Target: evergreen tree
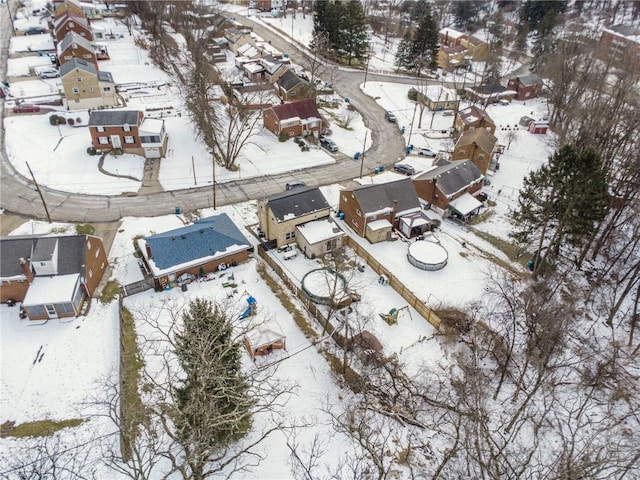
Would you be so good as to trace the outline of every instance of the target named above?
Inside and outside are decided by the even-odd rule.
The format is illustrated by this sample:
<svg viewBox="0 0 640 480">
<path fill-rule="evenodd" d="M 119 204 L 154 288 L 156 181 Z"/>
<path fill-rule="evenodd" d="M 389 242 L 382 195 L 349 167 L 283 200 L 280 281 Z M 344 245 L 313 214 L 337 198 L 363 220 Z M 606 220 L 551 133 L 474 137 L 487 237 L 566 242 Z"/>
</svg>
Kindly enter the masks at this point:
<svg viewBox="0 0 640 480">
<path fill-rule="evenodd" d="M 457 2 L 454 2 L 454 24 L 458 27 L 466 29 L 470 28 L 478 17 L 479 9 L 479 4 L 475 1 L 461 1 Z"/>
<path fill-rule="evenodd" d="M 235 341 L 232 324 L 228 312 L 207 300 L 197 299 L 190 303 L 182 318 L 183 324 L 175 337 L 175 354 L 184 373 L 183 377 L 175 389 L 175 409 L 171 415 L 177 431 L 177 439 L 184 450 L 186 462 L 194 479 L 207 478 L 206 466 L 212 456 L 216 455 L 247 434 L 252 422 L 251 411 L 254 402 L 249 395 L 250 384 L 241 370 L 239 343 Z"/>
<path fill-rule="evenodd" d="M 350 66 L 354 59 L 364 63 L 367 55 L 368 47 L 365 16 L 362 4 L 359 0 L 349 0 L 347 3 L 337 2 L 343 10 L 341 14 L 339 42 L 337 46 L 342 56 L 346 58 Z"/>
<path fill-rule="evenodd" d="M 437 64 L 437 57 L 439 40 L 438 35 L 438 27 L 429 9 L 422 18 L 418 27 L 413 37 L 411 52 L 411 62 L 415 65 L 419 73 L 424 68 L 435 68 Z"/>
<path fill-rule="evenodd" d="M 398 69 L 402 68 L 407 69 L 413 68 L 413 64 L 411 61 L 412 37 L 411 32 L 407 30 L 404 35 L 398 46 L 395 57 L 394 64 Z"/>
<path fill-rule="evenodd" d="M 521 4 L 519 13 L 520 23 L 520 30 L 524 29 L 526 24 L 530 31 L 538 31 L 541 35 L 545 35 L 550 32 L 557 22 L 557 16 L 565 11 L 567 7 L 567 2 L 559 2 L 552 0 L 527 0 Z"/>
<path fill-rule="evenodd" d="M 426 15 L 430 13 L 430 9 L 429 6 L 425 0 L 417 0 L 413 5 L 410 12 L 410 17 L 412 21 L 419 23 Z"/>
<path fill-rule="evenodd" d="M 607 189 L 606 176 L 599 153 L 590 147 L 579 152 L 573 145 L 566 145 L 549 158 L 549 163 L 525 177 L 518 201 L 518 207 L 512 215 L 516 231 L 512 235 L 517 242 L 526 247 L 535 242 L 535 259 L 534 274 L 538 274 L 543 265 L 556 259 L 563 244 L 576 249 L 584 244 L 607 214 Z"/>
</svg>

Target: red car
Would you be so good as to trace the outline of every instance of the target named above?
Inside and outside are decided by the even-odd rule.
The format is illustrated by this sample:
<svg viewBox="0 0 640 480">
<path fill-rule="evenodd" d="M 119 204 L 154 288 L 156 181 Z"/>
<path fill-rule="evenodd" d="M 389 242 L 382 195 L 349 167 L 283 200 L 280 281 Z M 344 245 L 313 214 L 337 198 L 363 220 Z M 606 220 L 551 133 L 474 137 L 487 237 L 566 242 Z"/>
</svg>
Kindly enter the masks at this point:
<svg viewBox="0 0 640 480">
<path fill-rule="evenodd" d="M 38 105 L 28 104 L 21 104 L 14 106 L 13 111 L 15 113 L 27 113 L 38 112 L 40 111 L 40 107 Z"/>
</svg>

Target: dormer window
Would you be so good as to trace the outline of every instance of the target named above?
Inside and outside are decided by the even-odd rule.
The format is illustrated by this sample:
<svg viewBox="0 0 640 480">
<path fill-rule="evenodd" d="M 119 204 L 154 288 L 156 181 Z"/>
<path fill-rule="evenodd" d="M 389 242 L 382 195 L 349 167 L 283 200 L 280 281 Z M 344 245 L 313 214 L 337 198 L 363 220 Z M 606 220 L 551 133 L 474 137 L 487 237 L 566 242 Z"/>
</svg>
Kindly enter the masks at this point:
<svg viewBox="0 0 640 480">
<path fill-rule="evenodd" d="M 127 132 L 131 131 L 130 125 L 128 124 L 124 124 L 123 127 L 123 131 Z"/>
</svg>

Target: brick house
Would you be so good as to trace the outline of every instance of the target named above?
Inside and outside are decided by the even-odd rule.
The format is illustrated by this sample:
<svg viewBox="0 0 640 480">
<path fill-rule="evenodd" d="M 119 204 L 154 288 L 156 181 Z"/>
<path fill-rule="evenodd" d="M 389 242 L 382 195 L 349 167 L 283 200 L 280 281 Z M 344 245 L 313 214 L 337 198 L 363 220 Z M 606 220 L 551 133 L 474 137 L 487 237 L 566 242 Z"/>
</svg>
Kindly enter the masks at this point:
<svg viewBox="0 0 640 480">
<path fill-rule="evenodd" d="M 458 112 L 455 122 L 455 126 L 459 131 L 464 132 L 478 128 L 482 128 L 487 129 L 490 133 L 494 134 L 496 129 L 495 123 L 484 109 L 481 109 L 474 105 L 473 105 Z"/>
<path fill-rule="evenodd" d="M 379 184 L 359 186 L 340 190 L 339 211 L 345 222 L 355 233 L 373 243 L 386 241 L 394 228 L 400 230 L 407 238 L 420 234 L 429 229 L 429 222 L 423 214 L 419 199 L 410 178 L 404 178 L 400 180 Z"/>
<path fill-rule="evenodd" d="M 116 106 L 118 103 L 115 83 L 110 73 L 103 71 L 98 71 L 94 65 L 82 59 L 77 58 L 73 58 L 63 63 L 60 68 L 60 75 L 67 102 L 67 106 L 70 110 L 79 109 L 85 109 L 103 106 Z"/>
<path fill-rule="evenodd" d="M 432 209 L 443 215 L 448 209 L 450 202 L 465 194 L 474 195 L 481 190 L 484 177 L 476 165 L 470 160 L 454 162 L 441 161 L 435 168 L 420 173 L 413 177 L 414 187 L 419 198 L 430 205 Z"/>
<path fill-rule="evenodd" d="M 144 261 L 152 275 L 157 289 L 163 289 L 168 285 L 175 282 L 184 274 L 199 276 L 225 269 L 246 261 L 253 249 L 250 243 L 238 228 L 224 212 L 220 214 L 200 219 L 190 225 L 139 239 L 138 243 Z"/>
<path fill-rule="evenodd" d="M 507 86 L 508 89 L 517 92 L 516 99 L 522 101 L 539 96 L 540 92 L 542 91 L 543 85 L 541 78 L 538 75 L 532 74 L 531 75 L 521 76 L 509 79 Z"/>
<path fill-rule="evenodd" d="M 613 59 L 617 66 L 636 65 L 640 62 L 640 28 L 634 26 L 618 24 L 603 28 L 601 34 L 600 43 L 601 52 L 599 52 L 599 56 L 604 59 Z"/>
<path fill-rule="evenodd" d="M 66 236 L 22 236 L 0 238 L 0 296 L 3 303 L 10 300 L 21 301 L 23 310 L 27 317 L 32 320 L 43 320 L 78 316 L 85 300 L 93 294 L 107 267 L 108 263 L 104 245 L 100 238 L 88 235 L 70 235 Z"/>
<path fill-rule="evenodd" d="M 491 160 L 496 145 L 497 139 L 488 129 L 482 128 L 478 128 L 464 132 L 457 141 L 452 154 L 452 160 L 471 160 L 478 168 L 483 175 L 485 175 Z"/>
<path fill-rule="evenodd" d="M 68 12 L 66 12 L 53 19 L 53 31 L 56 42 L 60 43 L 69 32 L 73 32 L 80 36 L 85 38 L 90 41 L 94 41 L 93 33 L 88 20 L 84 15 L 73 14 Z"/>
<path fill-rule="evenodd" d="M 284 101 L 290 101 L 311 98 L 315 97 L 314 90 L 310 84 L 310 83 L 302 79 L 290 70 L 288 70 L 279 77 L 275 83 L 275 86 L 279 97 Z"/>
<path fill-rule="evenodd" d="M 67 34 L 62 41 L 57 44 L 57 53 L 60 64 L 62 64 L 74 58 L 80 58 L 93 65 L 98 71 L 98 63 L 97 58 L 93 44 L 85 38 L 72 31 Z"/>
<path fill-rule="evenodd" d="M 263 115 L 263 120 L 264 126 L 278 136 L 284 133 L 289 137 L 313 135 L 318 139 L 322 126 L 322 119 L 313 99 L 307 99 L 273 106 L 264 110 Z"/>
<path fill-rule="evenodd" d="M 147 158 L 162 158 L 166 153 L 168 138 L 164 126 L 164 120 L 145 118 L 143 112 L 139 111 L 117 110 L 95 110 L 90 113 L 89 120 L 89 130 L 93 147 L 99 151 L 109 151 L 113 149 L 120 149 L 124 152 L 143 156 Z"/>
<path fill-rule="evenodd" d="M 499 100 L 503 99 L 511 101 L 516 96 L 516 92 L 498 84 L 484 84 L 478 86 L 466 87 L 465 90 L 468 96 L 472 101 L 487 105 L 498 102 Z"/>
<path fill-rule="evenodd" d="M 328 218 L 331 210 L 329 204 L 318 187 L 304 187 L 302 188 L 295 188 L 279 194 L 274 195 L 262 200 L 258 200 L 257 205 L 260 231 L 263 238 L 274 246 L 280 246 L 295 243 L 297 239 L 297 226 L 315 220 Z"/>
</svg>

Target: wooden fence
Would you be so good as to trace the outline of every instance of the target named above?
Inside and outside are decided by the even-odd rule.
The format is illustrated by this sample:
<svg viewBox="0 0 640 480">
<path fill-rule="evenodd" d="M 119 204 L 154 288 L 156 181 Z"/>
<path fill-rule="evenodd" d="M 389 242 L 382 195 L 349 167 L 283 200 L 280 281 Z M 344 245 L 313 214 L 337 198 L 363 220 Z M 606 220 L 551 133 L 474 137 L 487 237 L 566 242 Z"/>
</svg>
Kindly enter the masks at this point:
<svg viewBox="0 0 640 480">
<path fill-rule="evenodd" d="M 374 258 L 362 247 L 347 236 L 345 236 L 345 244 L 351 248 L 379 275 L 384 274 L 389 280 L 389 285 L 413 308 L 435 328 L 438 330 L 441 323 L 440 318 L 419 298 Z M 314 302 L 307 297 L 298 285 L 291 280 L 282 269 L 283 268 L 259 247 L 257 250 L 259 255 L 277 274 L 289 289 L 304 304 L 307 309 L 318 321 L 322 325 L 327 324 L 327 332 L 334 333 L 332 328 Z"/>
<path fill-rule="evenodd" d="M 419 298 L 395 276 L 379 262 L 368 252 L 360 245 L 348 236 L 344 236 L 345 244 L 354 250 L 358 256 L 362 258 L 378 275 L 384 274 L 389 280 L 389 285 L 413 308 L 437 330 L 440 328 L 441 321 L 439 317 Z"/>
</svg>

